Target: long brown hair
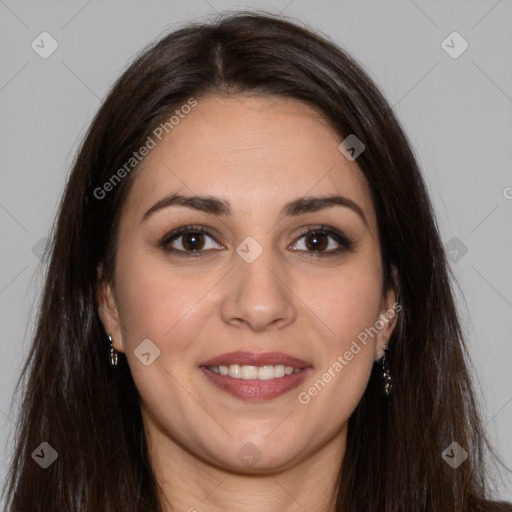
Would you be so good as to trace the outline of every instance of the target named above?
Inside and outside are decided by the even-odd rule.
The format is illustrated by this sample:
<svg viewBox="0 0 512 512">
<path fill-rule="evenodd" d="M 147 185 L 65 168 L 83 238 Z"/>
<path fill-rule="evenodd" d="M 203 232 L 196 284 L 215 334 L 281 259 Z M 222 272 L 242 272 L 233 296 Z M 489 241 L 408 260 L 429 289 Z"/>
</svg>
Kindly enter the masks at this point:
<svg viewBox="0 0 512 512">
<path fill-rule="evenodd" d="M 478 510 L 488 496 L 484 459 L 489 450 L 468 371 L 468 359 L 451 290 L 449 270 L 427 192 L 410 145 L 388 103 L 361 67 L 327 38 L 279 16 L 244 12 L 225 15 L 209 23 L 194 23 L 174 31 L 146 49 L 117 81 L 94 119 L 74 163 L 51 236 L 46 281 L 31 349 L 15 392 L 23 392 L 10 471 L 6 483 L 7 511 L 152 512 L 161 510 L 160 492 L 149 458 L 136 388 L 124 355 L 119 353 L 119 366 L 113 370 L 109 365 L 106 338 L 96 307 L 97 267 L 102 262 L 107 280 L 113 277 L 120 210 L 136 171 L 128 171 L 103 194 L 105 183 L 143 146 L 150 134 L 182 104 L 211 95 L 254 94 L 298 99 L 320 110 L 342 139 L 355 133 L 367 149 L 356 159 L 369 184 L 378 222 L 385 287 L 391 286 L 391 268 L 398 270 L 398 302 L 403 305 L 387 351 L 395 392 L 391 404 L 382 398 L 380 370 L 376 364 L 363 398 L 349 420 L 347 450 L 341 463 L 334 510 L 342 512 L 457 511 Z M 57 460 L 44 470 L 33 460 L 32 453 L 45 441 L 59 454 Z M 440 455 L 454 441 L 468 453 L 468 459 L 455 470 Z"/>
</svg>

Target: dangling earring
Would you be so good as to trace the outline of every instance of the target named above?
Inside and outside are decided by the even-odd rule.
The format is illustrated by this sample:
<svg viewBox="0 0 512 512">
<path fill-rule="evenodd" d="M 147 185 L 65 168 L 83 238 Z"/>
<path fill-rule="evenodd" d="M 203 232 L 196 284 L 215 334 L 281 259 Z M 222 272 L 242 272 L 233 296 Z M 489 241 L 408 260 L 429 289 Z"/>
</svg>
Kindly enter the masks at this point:
<svg viewBox="0 0 512 512">
<path fill-rule="evenodd" d="M 114 348 L 113 347 L 113 339 L 110 334 L 111 333 L 108 333 L 108 337 L 110 345 L 110 363 L 112 367 L 117 366 L 118 362 L 118 354 Z"/>
<path fill-rule="evenodd" d="M 382 359 L 382 373 L 384 389 L 384 395 L 388 398 L 392 395 L 393 389 L 392 380 L 390 372 L 389 362 L 386 357 L 386 352 L 388 348 L 386 344 L 386 340 L 384 337 L 384 343 L 383 347 L 384 355 Z"/>
</svg>

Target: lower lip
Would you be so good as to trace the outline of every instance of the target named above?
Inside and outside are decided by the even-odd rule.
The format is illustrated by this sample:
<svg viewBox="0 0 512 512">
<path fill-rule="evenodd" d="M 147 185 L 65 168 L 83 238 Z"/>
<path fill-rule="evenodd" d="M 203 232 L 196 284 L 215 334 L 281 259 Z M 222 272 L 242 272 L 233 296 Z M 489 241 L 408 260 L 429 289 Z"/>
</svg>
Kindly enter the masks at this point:
<svg viewBox="0 0 512 512">
<path fill-rule="evenodd" d="M 259 401 L 269 400 L 282 395 L 298 387 L 307 375 L 312 371 L 312 367 L 303 368 L 300 372 L 268 380 L 257 380 L 259 379 L 247 380 L 234 378 L 215 373 L 209 370 L 205 367 L 200 367 L 202 371 L 206 376 L 216 387 L 233 396 L 242 400 Z"/>
</svg>

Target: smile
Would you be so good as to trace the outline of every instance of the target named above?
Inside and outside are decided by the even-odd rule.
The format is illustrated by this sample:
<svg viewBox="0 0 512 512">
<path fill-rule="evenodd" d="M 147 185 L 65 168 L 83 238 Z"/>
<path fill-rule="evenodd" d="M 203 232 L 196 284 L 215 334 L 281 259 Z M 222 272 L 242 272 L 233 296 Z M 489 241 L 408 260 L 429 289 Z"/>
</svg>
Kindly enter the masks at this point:
<svg viewBox="0 0 512 512">
<path fill-rule="evenodd" d="M 250 380 L 270 380 L 276 378 L 282 378 L 286 375 L 290 375 L 294 373 L 298 373 L 302 370 L 291 366 L 277 365 L 254 366 L 233 364 L 229 366 L 210 366 L 206 368 L 211 371 L 217 374 L 237 379 Z"/>
<path fill-rule="evenodd" d="M 242 400 L 249 401 L 262 401 L 274 399 L 289 392 L 298 387 L 308 374 L 314 370 L 311 363 L 283 353 L 231 352 L 200 363 L 199 368 L 207 378 L 209 383 L 228 394 Z"/>
</svg>

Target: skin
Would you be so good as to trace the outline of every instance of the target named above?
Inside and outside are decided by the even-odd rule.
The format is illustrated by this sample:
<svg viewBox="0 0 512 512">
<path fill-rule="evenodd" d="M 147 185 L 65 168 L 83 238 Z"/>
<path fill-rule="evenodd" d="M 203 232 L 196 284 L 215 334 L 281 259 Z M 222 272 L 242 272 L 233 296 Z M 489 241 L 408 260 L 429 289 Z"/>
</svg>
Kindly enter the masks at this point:
<svg viewBox="0 0 512 512">
<path fill-rule="evenodd" d="M 356 162 L 351 162 L 337 149 L 341 140 L 317 111 L 299 101 L 246 96 L 229 98 L 210 96 L 200 102 L 146 157 L 123 207 L 113 283 L 102 280 L 98 288 L 99 312 L 105 328 L 113 337 L 115 350 L 125 354 L 141 398 L 141 409 L 152 461 L 165 499 L 178 510 L 203 512 L 331 510 L 337 472 L 344 453 L 348 419 L 364 393 L 374 361 L 382 357 L 384 339 L 389 339 L 397 318 L 388 321 L 306 406 L 298 402 L 298 394 L 312 386 L 351 345 L 360 333 L 386 315 L 396 300 L 394 290 L 383 290 L 380 251 L 375 213 L 366 181 Z M 300 387 L 277 398 L 253 403 L 233 397 L 213 387 L 197 365 L 217 355 L 238 350 L 258 352 L 280 351 L 311 362 L 314 370 Z M 160 239 L 172 230 L 191 224 L 205 225 L 216 232 L 214 239 L 204 234 L 204 257 L 179 257 L 157 246 Z M 161 209 L 142 222 L 143 214 L 160 199 L 172 193 L 221 197 L 231 203 L 232 215 L 221 217 L 176 205 Z M 280 220 L 279 211 L 286 202 L 305 196 L 323 196 L 340 194 L 359 204 L 368 224 L 351 209 L 338 206 Z M 333 256 L 315 257 L 307 236 L 300 236 L 300 229 L 324 224 L 344 232 L 354 243 L 354 248 Z M 264 250 L 254 262 L 248 264 L 235 250 L 248 235 L 254 238 Z M 144 339 L 149 339 L 160 349 L 160 356 L 146 367 L 133 353 Z M 250 468 L 236 456 L 246 443 L 254 443 L 262 457 Z M 326 234 L 324 252 L 340 247 L 337 241 Z M 173 240 L 172 247 L 186 251 L 186 236 Z"/>
</svg>

